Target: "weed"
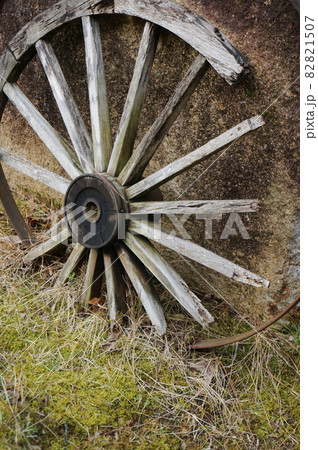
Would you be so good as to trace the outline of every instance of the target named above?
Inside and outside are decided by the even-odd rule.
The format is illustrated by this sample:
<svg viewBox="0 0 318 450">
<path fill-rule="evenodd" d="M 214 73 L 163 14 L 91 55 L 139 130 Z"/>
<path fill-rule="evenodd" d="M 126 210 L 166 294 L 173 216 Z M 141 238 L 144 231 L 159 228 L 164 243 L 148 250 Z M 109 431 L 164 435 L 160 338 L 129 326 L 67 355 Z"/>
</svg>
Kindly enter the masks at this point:
<svg viewBox="0 0 318 450">
<path fill-rule="evenodd" d="M 299 448 L 299 337 L 296 319 L 236 346 L 230 346 L 210 352 L 190 353 L 186 345 L 196 337 L 220 336 L 243 331 L 247 328 L 226 306 L 218 303 L 213 310 L 217 322 L 203 331 L 163 294 L 162 301 L 170 305 L 167 337 L 158 337 L 143 312 L 133 291 L 129 290 L 131 326 L 120 329 L 117 338 L 110 341 L 111 329 L 104 310 L 94 314 L 78 311 L 78 301 L 83 281 L 83 271 L 71 275 L 66 287 L 52 289 L 52 282 L 63 263 L 50 260 L 39 262 L 36 271 L 22 265 L 22 250 L 7 241 L 1 243 L 2 262 L 0 268 L 0 448 L 101 449 L 224 449 L 268 448 L 293 449 Z M 2 231 L 10 227 L 4 216 L 0 216 Z"/>
</svg>

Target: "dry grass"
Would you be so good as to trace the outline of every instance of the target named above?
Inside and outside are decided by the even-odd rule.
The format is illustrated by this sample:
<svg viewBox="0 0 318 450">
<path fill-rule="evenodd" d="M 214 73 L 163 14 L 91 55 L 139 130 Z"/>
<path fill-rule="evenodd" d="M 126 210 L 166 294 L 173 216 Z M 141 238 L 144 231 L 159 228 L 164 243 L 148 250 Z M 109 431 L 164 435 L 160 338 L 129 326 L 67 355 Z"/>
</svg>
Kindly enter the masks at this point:
<svg viewBox="0 0 318 450">
<path fill-rule="evenodd" d="M 83 279 L 83 270 L 70 279 L 67 287 L 58 290 L 51 287 L 61 263 L 58 257 L 39 261 L 36 267 L 26 267 L 21 263 L 23 251 L 11 243 L 1 242 L 0 345 L 0 448 L 51 449 L 233 449 L 299 449 L 298 427 L 299 385 L 299 350 L 297 317 L 264 334 L 239 345 L 202 353 L 189 352 L 187 345 L 197 336 L 221 335 L 245 329 L 245 325 L 224 305 L 211 300 L 210 305 L 218 320 L 204 332 L 177 307 L 166 294 L 162 294 L 169 320 L 167 337 L 161 338 L 155 334 L 132 291 L 129 296 L 131 324 L 115 335 L 110 332 L 107 316 L 102 310 L 95 314 L 79 311 L 78 300 Z M 1 233 L 12 233 L 5 217 L 1 216 Z"/>
</svg>

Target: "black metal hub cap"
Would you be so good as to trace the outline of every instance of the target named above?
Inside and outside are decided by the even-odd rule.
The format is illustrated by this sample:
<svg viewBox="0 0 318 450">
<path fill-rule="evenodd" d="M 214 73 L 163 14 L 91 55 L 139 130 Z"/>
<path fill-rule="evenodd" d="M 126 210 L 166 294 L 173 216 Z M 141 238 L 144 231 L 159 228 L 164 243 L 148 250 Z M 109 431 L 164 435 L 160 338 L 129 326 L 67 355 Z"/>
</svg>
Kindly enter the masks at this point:
<svg viewBox="0 0 318 450">
<path fill-rule="evenodd" d="M 119 232 L 122 233 L 125 226 L 125 213 L 128 212 L 128 204 L 124 196 L 124 189 L 111 177 L 106 175 L 94 174 L 88 174 L 77 177 L 70 185 L 65 195 L 64 204 L 66 221 L 71 232 L 73 240 L 88 248 L 101 248 L 117 240 Z"/>
</svg>

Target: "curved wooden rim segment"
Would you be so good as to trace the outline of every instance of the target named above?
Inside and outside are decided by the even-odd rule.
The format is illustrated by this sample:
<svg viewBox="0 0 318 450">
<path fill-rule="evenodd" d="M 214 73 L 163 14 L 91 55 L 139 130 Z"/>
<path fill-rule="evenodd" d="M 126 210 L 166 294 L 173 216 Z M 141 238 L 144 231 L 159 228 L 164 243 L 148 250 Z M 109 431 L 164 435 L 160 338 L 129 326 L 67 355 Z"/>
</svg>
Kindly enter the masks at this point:
<svg viewBox="0 0 318 450">
<path fill-rule="evenodd" d="M 133 15 L 157 24 L 175 34 L 194 48 L 207 59 L 212 66 L 229 84 L 233 83 L 248 65 L 247 61 L 228 38 L 216 27 L 202 17 L 194 13 L 187 8 L 169 0 L 114 0 L 115 13 Z"/>
<path fill-rule="evenodd" d="M 246 60 L 229 39 L 213 25 L 202 17 L 192 12 L 187 8 L 168 0 L 103 0 L 71 0 L 67 1 L 63 0 L 38 16 L 22 28 L 20 32 L 9 42 L 9 47 L 17 61 L 21 60 L 36 42 L 50 32 L 70 21 L 85 16 L 96 14 L 119 14 L 135 16 L 158 25 L 172 32 L 183 40 L 205 57 L 216 71 L 230 84 L 235 81 L 248 65 Z"/>
<path fill-rule="evenodd" d="M 4 208 L 12 224 L 15 229 L 17 234 L 21 240 L 25 245 L 29 245 L 31 242 L 31 240 L 29 232 L 28 227 L 21 214 L 19 210 L 13 197 L 1 165 L 0 163 L 0 198 L 2 202 Z"/>
<path fill-rule="evenodd" d="M 193 344 L 189 346 L 190 349 L 195 350 L 206 350 L 220 347 L 231 344 L 240 342 L 258 334 L 268 328 L 279 320 L 294 308 L 300 301 L 300 295 L 295 300 L 276 316 L 265 323 L 244 333 L 236 334 L 238 335 L 222 338 L 211 339 L 205 340 L 199 340 Z"/>
</svg>

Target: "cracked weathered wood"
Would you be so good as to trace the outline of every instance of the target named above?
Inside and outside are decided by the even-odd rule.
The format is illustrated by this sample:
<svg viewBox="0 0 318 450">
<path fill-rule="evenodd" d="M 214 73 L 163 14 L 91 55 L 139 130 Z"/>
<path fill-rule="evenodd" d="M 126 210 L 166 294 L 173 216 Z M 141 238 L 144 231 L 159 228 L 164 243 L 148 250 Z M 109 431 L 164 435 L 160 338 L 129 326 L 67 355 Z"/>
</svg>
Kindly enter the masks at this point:
<svg viewBox="0 0 318 450">
<path fill-rule="evenodd" d="M 6 48 L 4 52 L 0 58 L 0 120 L 1 118 L 7 103 L 7 97 L 3 91 L 3 88 L 7 81 L 12 82 L 16 82 L 17 79 L 22 69 L 24 68 L 25 64 L 22 64 L 16 60 L 12 52 L 7 48 Z"/>
<path fill-rule="evenodd" d="M 114 4 L 113 0 L 83 0 L 62 0 L 55 4 L 48 9 L 37 16 L 23 27 L 10 42 L 9 46 L 16 59 L 21 59 L 26 53 L 36 42 L 47 34 L 55 30 L 66 23 L 80 17 L 97 13 L 112 13 Z"/>
<path fill-rule="evenodd" d="M 96 17 L 87 16 L 82 18 L 82 23 L 85 46 L 88 86 L 90 110 L 94 156 L 94 167 L 97 172 L 105 172 L 107 168 L 113 146 L 107 94 L 102 48 L 99 23 Z"/>
<path fill-rule="evenodd" d="M 81 245 L 82 244 L 77 243 L 76 244 L 67 260 L 59 274 L 59 275 L 55 283 L 55 287 L 59 287 L 63 285 L 69 278 L 69 277 L 73 272 L 79 263 L 83 256 L 86 251 L 86 248 Z"/>
<path fill-rule="evenodd" d="M 39 257 L 49 253 L 59 247 L 62 243 L 66 242 L 71 235 L 69 230 L 66 226 L 59 232 L 53 236 L 49 239 L 45 241 L 40 243 L 32 248 L 26 255 L 23 259 L 23 263 L 30 263 Z"/>
<path fill-rule="evenodd" d="M 16 66 L 20 64 L 18 62 L 9 48 L 5 48 L 4 52 L 1 56 L 0 61 L 0 90 L 1 92 L 4 86 L 8 81 L 11 82 L 12 75 Z"/>
<path fill-rule="evenodd" d="M 160 114 L 146 134 L 145 134 L 137 148 L 134 150 L 132 155 L 123 169 L 118 178 L 122 185 L 131 184 L 139 180 L 152 157 L 171 127 L 200 81 L 207 70 L 209 65 L 204 57 L 199 55 L 177 87 L 174 93 Z"/>
<path fill-rule="evenodd" d="M 202 215 L 215 214 L 240 213 L 256 212 L 259 208 L 259 200 L 179 200 L 181 201 L 143 202 L 130 202 L 130 212 L 133 214 L 184 214 L 188 215 L 193 214 Z"/>
<path fill-rule="evenodd" d="M 239 282 L 257 287 L 269 287 L 269 282 L 263 278 L 200 246 L 190 241 L 167 233 L 160 228 L 148 222 L 140 220 L 131 220 L 129 226 L 130 230 L 140 234 L 188 258 L 220 273 Z"/>
<path fill-rule="evenodd" d="M 49 82 L 56 102 L 77 155 L 83 169 L 88 173 L 94 172 L 93 153 L 92 142 L 74 99 L 51 44 L 43 40 L 39 40 L 36 44 L 36 49 L 40 60 Z"/>
<path fill-rule="evenodd" d="M 28 160 L 10 152 L 1 147 L 0 148 L 0 161 L 26 175 L 32 178 L 33 180 L 38 181 L 60 193 L 65 194 L 66 191 L 71 181 L 65 178 L 58 175 Z"/>
<path fill-rule="evenodd" d="M 10 100 L 20 113 L 26 120 L 67 173 L 69 174 L 72 179 L 82 174 L 72 151 L 65 141 L 57 132 L 46 120 L 35 107 L 16 84 L 6 83 L 3 90 Z"/>
<path fill-rule="evenodd" d="M 155 23 L 175 34 L 188 43 L 200 53 L 207 58 L 214 69 L 230 84 L 237 79 L 247 65 L 246 60 L 233 44 L 223 33 L 204 18 L 195 14 L 185 7 L 169 0 L 115 0 L 115 12 L 121 14 L 128 14 L 144 18 L 144 19 Z"/>
<path fill-rule="evenodd" d="M 154 59 L 159 35 L 159 28 L 155 25 L 148 22 L 145 25 L 134 70 L 132 79 L 116 137 L 107 172 L 116 177 L 123 168 L 131 155 L 136 137 L 137 130 L 149 80 L 150 74 Z"/>
<path fill-rule="evenodd" d="M 153 325 L 162 336 L 166 331 L 166 322 L 164 312 L 158 296 L 152 283 L 151 280 L 144 267 L 141 263 L 129 249 L 122 244 L 116 245 L 117 253 L 140 300 Z"/>
<path fill-rule="evenodd" d="M 89 249 L 89 255 L 82 292 L 80 300 L 81 306 L 85 308 L 89 307 L 88 303 L 92 298 L 96 297 L 100 297 L 101 288 L 104 274 L 102 256 L 102 252 L 97 249 Z"/>
<path fill-rule="evenodd" d="M 142 262 L 149 270 L 172 295 L 189 314 L 198 322 L 203 326 L 205 326 L 214 320 L 210 313 L 204 308 L 199 299 L 189 288 L 185 282 L 165 260 L 148 240 L 141 236 L 134 235 L 129 232 L 128 231 L 125 243 L 131 250 Z"/>
<path fill-rule="evenodd" d="M 107 298 L 109 318 L 111 322 L 111 326 L 113 326 L 116 320 L 119 312 L 125 314 L 127 310 L 126 297 L 126 285 L 124 279 L 124 272 L 118 256 L 112 247 L 107 247 L 103 249 L 103 254 L 105 271 Z"/>
<path fill-rule="evenodd" d="M 128 198 L 132 199 L 141 195 L 143 195 L 167 182 L 178 175 L 203 161 L 212 155 L 216 153 L 245 134 L 262 126 L 264 122 L 261 116 L 256 116 L 242 122 L 238 125 L 218 136 L 199 148 L 173 162 L 132 186 L 127 189 Z"/>
<path fill-rule="evenodd" d="M 205 57 L 218 73 L 230 84 L 237 79 L 247 66 L 247 61 L 228 38 L 217 28 L 202 17 L 192 12 L 188 8 L 168 0 L 67 0 L 63 0 L 38 16 L 25 26 L 12 40 L 9 45 L 16 59 L 21 59 L 34 44 L 48 33 L 56 29 L 60 26 L 70 21 L 83 16 L 95 14 L 121 14 L 132 15 L 154 23 L 172 32 L 189 44 Z"/>
</svg>

